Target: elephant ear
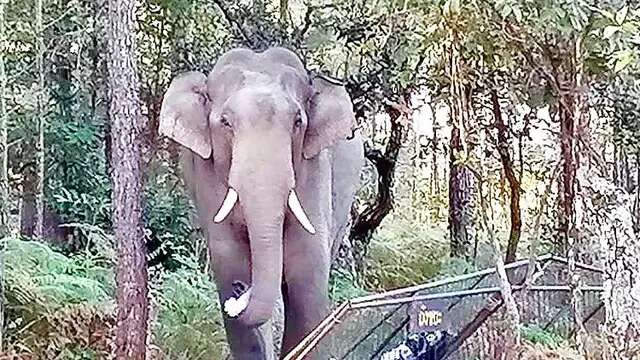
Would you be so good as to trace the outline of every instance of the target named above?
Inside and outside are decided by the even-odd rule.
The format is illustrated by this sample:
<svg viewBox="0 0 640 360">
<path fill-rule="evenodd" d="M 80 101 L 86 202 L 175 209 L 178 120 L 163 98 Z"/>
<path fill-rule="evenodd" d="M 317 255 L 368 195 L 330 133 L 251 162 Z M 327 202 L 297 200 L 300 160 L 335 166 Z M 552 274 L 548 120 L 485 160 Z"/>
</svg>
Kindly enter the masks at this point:
<svg viewBox="0 0 640 360">
<path fill-rule="evenodd" d="M 351 135 L 356 123 L 351 100 L 344 86 L 338 84 L 322 77 L 316 77 L 313 81 L 314 93 L 310 100 L 309 119 L 303 147 L 303 154 L 306 159 L 310 159 L 319 154 L 322 150 L 331 146 L 338 141 L 345 139 Z"/>
<path fill-rule="evenodd" d="M 159 134 L 167 136 L 182 145 L 190 149 L 205 159 L 211 156 L 212 148 L 211 137 L 208 124 L 208 116 L 210 108 L 210 102 L 207 92 L 207 79 L 205 75 L 199 72 L 188 72 L 175 77 L 172 81 L 164 96 L 160 112 L 159 129 Z"/>
</svg>

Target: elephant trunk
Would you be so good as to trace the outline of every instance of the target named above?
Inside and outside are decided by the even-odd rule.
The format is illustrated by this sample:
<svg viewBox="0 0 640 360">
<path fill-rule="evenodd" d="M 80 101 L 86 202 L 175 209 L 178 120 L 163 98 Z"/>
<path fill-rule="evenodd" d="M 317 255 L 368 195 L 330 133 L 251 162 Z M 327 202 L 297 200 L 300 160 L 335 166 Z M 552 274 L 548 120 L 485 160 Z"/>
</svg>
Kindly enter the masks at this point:
<svg viewBox="0 0 640 360">
<path fill-rule="evenodd" d="M 268 138 L 246 140 L 249 144 L 239 141 L 235 144 L 229 181 L 231 187 L 237 191 L 248 231 L 251 255 L 251 292 L 248 305 L 239 318 L 244 324 L 257 327 L 270 319 L 280 293 L 283 267 L 283 228 L 285 208 L 289 194 L 294 185 L 294 178 L 290 146 L 283 146 L 279 136 L 279 149 L 275 152 L 264 151 Z"/>
<path fill-rule="evenodd" d="M 247 307 L 239 319 L 248 325 L 260 325 L 270 319 L 281 289 L 283 265 L 283 248 L 282 244 L 283 224 L 283 209 L 267 208 L 260 209 L 260 206 L 243 206 L 247 222 L 247 226 L 250 239 L 251 261 L 251 293 Z"/>
</svg>

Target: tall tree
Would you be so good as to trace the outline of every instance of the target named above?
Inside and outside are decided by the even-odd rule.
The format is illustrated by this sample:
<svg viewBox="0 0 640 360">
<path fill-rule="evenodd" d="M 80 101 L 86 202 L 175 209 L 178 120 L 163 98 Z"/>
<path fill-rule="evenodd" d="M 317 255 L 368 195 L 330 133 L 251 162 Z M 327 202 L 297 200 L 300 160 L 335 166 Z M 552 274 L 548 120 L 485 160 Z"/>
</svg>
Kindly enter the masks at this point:
<svg viewBox="0 0 640 360">
<path fill-rule="evenodd" d="M 7 83 L 7 77 L 5 69 L 5 50 L 6 46 L 5 11 L 5 0 L 0 0 L 0 238 L 4 237 L 8 232 L 8 218 L 9 198 L 8 194 L 9 188 L 7 175 L 8 165 L 8 157 L 7 140 L 8 136 L 7 121 L 6 93 Z"/>
<path fill-rule="evenodd" d="M 37 177 L 35 199 L 35 206 L 36 214 L 34 234 L 35 238 L 42 238 L 44 234 L 44 191 L 45 159 L 44 136 L 46 123 L 45 108 L 45 84 L 44 53 L 45 49 L 44 40 L 43 7 L 43 0 L 36 0 L 35 9 L 35 25 L 36 47 L 36 59 L 37 79 L 36 110 L 37 136 L 38 140 L 36 146 Z"/>
<path fill-rule="evenodd" d="M 465 130 L 470 118 L 470 96 L 468 87 L 462 79 L 461 67 L 464 63 L 457 34 L 452 30 L 452 41 L 447 50 L 447 72 L 450 82 L 450 109 L 451 127 L 449 172 L 449 215 L 450 249 L 451 256 L 467 259 L 471 259 L 475 234 L 474 204 L 475 180 L 474 176 L 466 163 L 469 157 L 469 153 Z"/>
<path fill-rule="evenodd" d="M 513 161 L 511 154 L 509 138 L 509 128 L 503 119 L 497 91 L 494 86 L 490 92 L 493 113 L 495 122 L 494 125 L 497 130 L 497 142 L 496 146 L 498 151 L 505 175 L 509 184 L 510 192 L 510 217 L 511 223 L 509 236 L 505 259 L 507 263 L 515 261 L 516 257 L 517 248 L 520 238 L 522 225 L 520 203 L 520 193 L 521 191 L 520 182 L 515 173 Z"/>
<path fill-rule="evenodd" d="M 5 70 L 6 31 L 5 26 L 5 0 L 0 0 L 0 353 L 3 348 L 4 312 L 4 240 L 8 232 L 9 227 L 8 222 L 9 194 L 9 190 L 7 174 L 8 168 L 8 159 L 7 138 L 8 134 L 7 125 L 7 113 L 5 95 L 6 97 L 7 76 Z"/>
<path fill-rule="evenodd" d="M 366 158 L 375 166 L 377 175 L 377 191 L 374 199 L 369 202 L 363 210 L 355 215 L 349 237 L 354 247 L 354 257 L 356 270 L 361 274 L 365 269 L 365 261 L 373 234 L 383 220 L 393 208 L 393 189 L 395 178 L 395 171 L 404 133 L 403 118 L 409 115 L 409 105 L 410 91 L 405 91 L 400 104 L 396 105 L 386 105 L 385 110 L 389 115 L 391 126 L 390 136 L 383 152 L 366 146 L 365 151 Z"/>
<path fill-rule="evenodd" d="M 139 84 L 136 61 L 136 9 L 134 0 L 108 0 L 108 27 L 107 31 L 108 53 L 107 69 L 109 78 L 112 151 L 112 165 L 111 174 L 112 184 L 113 224 L 117 245 L 118 262 L 116 269 L 116 279 L 117 285 L 116 298 L 118 306 L 116 336 L 116 355 L 118 359 L 145 359 L 147 331 L 148 307 L 147 264 L 142 222 L 141 194 L 142 190 L 141 147 L 141 114 L 138 90 Z"/>
</svg>

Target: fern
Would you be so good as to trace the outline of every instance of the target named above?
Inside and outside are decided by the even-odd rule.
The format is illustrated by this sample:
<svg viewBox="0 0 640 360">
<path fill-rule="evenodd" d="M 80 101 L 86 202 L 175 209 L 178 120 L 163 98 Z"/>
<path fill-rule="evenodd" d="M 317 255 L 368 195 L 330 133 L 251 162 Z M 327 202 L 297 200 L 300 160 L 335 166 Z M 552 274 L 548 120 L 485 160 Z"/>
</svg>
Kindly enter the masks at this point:
<svg viewBox="0 0 640 360">
<path fill-rule="evenodd" d="M 100 342 L 94 338 L 93 344 L 87 343 L 85 334 L 100 332 L 106 333 L 112 321 L 112 312 L 110 304 L 113 293 L 113 273 L 98 258 L 89 256 L 68 257 L 55 251 L 44 243 L 10 238 L 5 240 L 7 338 L 10 350 L 21 352 L 27 351 L 37 358 L 82 358 L 63 355 L 73 353 L 103 353 L 108 350 L 106 335 Z"/>
<path fill-rule="evenodd" d="M 108 355 L 114 323 L 114 275 L 111 260 L 103 256 L 84 253 L 68 257 L 55 251 L 44 243 L 14 239 L 6 239 L 6 277 L 7 321 L 6 332 L 9 353 L 28 353 L 30 357 L 46 359 L 101 359 Z M 152 285 L 151 293 L 156 315 L 152 320 L 152 341 L 161 358 L 176 359 L 209 359 L 213 356 L 228 353 L 220 310 L 215 286 L 199 268 L 197 260 L 190 257 L 176 255 L 173 261 L 180 265 L 180 270 L 173 272 L 162 272 Z"/>
<path fill-rule="evenodd" d="M 174 272 L 166 273 L 152 292 L 154 297 L 158 303 L 158 314 L 154 327 L 154 342 L 159 348 L 165 357 L 173 359 L 209 359 L 215 354 L 223 358 L 222 354 L 228 353 L 222 319 L 215 286 L 192 262 L 190 266 L 186 266 Z"/>
</svg>

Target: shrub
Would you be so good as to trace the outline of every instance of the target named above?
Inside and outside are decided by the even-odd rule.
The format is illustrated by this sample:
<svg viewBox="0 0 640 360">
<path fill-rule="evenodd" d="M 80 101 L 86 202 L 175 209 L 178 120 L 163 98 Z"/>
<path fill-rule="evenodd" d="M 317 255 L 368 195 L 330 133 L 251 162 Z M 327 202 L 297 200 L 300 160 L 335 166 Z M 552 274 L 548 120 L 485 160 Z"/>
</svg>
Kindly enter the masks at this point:
<svg viewBox="0 0 640 360">
<path fill-rule="evenodd" d="M 379 229 L 372 241 L 364 276 L 365 287 L 376 291 L 409 286 L 424 282 L 438 274 L 447 256 L 448 248 L 443 232 L 440 230 L 402 220 L 396 220 Z"/>
<path fill-rule="evenodd" d="M 194 230 L 192 223 L 193 208 L 179 178 L 171 171 L 158 170 L 149 178 L 145 188 L 144 214 L 145 229 L 148 235 L 146 243 L 150 267 L 158 266 L 165 270 L 175 270 L 181 265 L 175 260 L 177 256 L 185 256 L 195 253 L 192 237 Z"/>
<path fill-rule="evenodd" d="M 9 352 L 28 352 L 36 358 L 51 359 L 55 358 L 90 359 L 94 356 L 105 355 L 109 350 L 109 332 L 113 324 L 113 275 L 109 267 L 105 265 L 103 260 L 89 255 L 70 258 L 54 251 L 44 243 L 5 238 L 6 296 L 6 335 Z"/>
<path fill-rule="evenodd" d="M 10 239 L 5 241 L 6 287 L 6 323 L 7 353 L 26 358 L 49 359 L 101 359 L 108 357 L 115 321 L 114 290 L 114 276 L 112 262 L 104 257 L 87 253 L 68 256 L 55 251 L 45 243 Z M 222 358 L 228 353 L 215 285 L 211 282 L 203 271 L 199 270 L 195 259 L 176 257 L 175 261 L 180 264 L 179 270 L 172 272 L 162 271 L 151 287 L 152 315 L 152 347 L 157 349 L 156 358 L 169 359 L 209 359 L 213 356 Z"/>
<path fill-rule="evenodd" d="M 331 301 L 335 304 L 339 304 L 347 300 L 352 298 L 369 294 L 370 293 L 358 285 L 354 275 L 349 273 L 337 270 L 333 270 L 330 275 L 329 290 L 329 294 Z"/>
<path fill-rule="evenodd" d="M 554 349 L 558 348 L 565 340 L 559 335 L 547 330 L 543 329 L 536 325 L 531 325 L 527 326 L 521 326 L 521 334 L 523 339 L 533 344 L 539 344 L 547 348 Z"/>
<path fill-rule="evenodd" d="M 165 273 L 152 293 L 158 308 L 158 313 L 153 329 L 154 344 L 158 347 L 162 358 L 177 360 L 182 359 L 196 360 L 201 359 L 211 359 L 214 354 L 219 358 L 224 358 L 228 352 L 221 313 L 215 285 L 209 280 L 207 275 L 198 269 L 196 262 L 191 258 L 176 259 L 183 264 L 178 271 Z"/>
</svg>

